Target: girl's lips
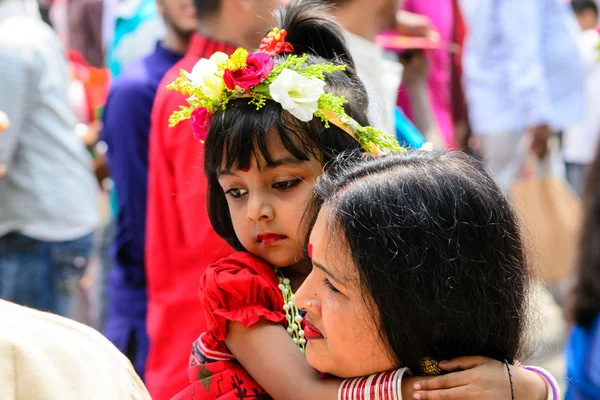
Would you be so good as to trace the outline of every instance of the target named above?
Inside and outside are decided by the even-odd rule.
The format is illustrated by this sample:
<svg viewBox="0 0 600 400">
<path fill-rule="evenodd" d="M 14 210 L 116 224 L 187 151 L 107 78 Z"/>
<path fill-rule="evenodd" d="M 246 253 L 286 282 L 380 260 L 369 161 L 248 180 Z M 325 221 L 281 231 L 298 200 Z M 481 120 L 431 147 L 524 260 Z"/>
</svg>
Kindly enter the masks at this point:
<svg viewBox="0 0 600 400">
<path fill-rule="evenodd" d="M 305 326 L 304 327 L 305 338 L 308 340 L 312 340 L 323 339 L 324 337 L 320 331 L 309 321 L 304 317 Z"/>
<path fill-rule="evenodd" d="M 277 242 L 286 238 L 288 236 L 271 233 L 262 233 L 256 235 L 256 240 L 264 246 L 269 246 Z"/>
</svg>

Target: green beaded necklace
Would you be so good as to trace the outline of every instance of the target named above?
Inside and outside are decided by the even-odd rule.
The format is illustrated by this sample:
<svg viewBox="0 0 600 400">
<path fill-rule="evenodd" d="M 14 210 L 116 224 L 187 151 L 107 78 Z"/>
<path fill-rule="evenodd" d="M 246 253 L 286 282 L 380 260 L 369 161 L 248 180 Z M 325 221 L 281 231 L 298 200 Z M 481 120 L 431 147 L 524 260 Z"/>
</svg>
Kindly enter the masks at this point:
<svg viewBox="0 0 600 400">
<path fill-rule="evenodd" d="M 305 353 L 306 345 L 306 340 L 304 336 L 304 332 L 301 328 L 302 316 L 301 316 L 297 307 L 294 302 L 294 295 L 291 288 L 289 279 L 284 276 L 280 269 L 275 268 L 275 272 L 279 282 L 278 286 L 282 293 L 284 302 L 283 309 L 285 312 L 288 325 L 287 332 L 303 354 Z"/>
</svg>

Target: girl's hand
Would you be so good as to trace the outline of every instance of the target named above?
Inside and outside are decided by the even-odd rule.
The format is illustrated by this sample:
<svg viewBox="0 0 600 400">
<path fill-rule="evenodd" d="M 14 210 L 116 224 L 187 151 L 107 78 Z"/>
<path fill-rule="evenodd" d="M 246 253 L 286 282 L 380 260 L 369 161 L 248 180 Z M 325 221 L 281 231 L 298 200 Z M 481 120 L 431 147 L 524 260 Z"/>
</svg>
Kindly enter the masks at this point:
<svg viewBox="0 0 600 400">
<path fill-rule="evenodd" d="M 504 399 L 511 399 L 511 391 L 508 373 L 505 364 L 496 360 L 483 357 L 462 357 L 439 363 L 440 368 L 445 371 L 459 371 L 425 380 L 417 381 L 414 386 L 415 392 L 412 399 L 428 400 L 471 399 L 493 398 Z M 540 400 L 545 400 L 549 397 L 545 379 L 536 373 L 523 368 L 510 365 L 515 399 Z"/>
</svg>

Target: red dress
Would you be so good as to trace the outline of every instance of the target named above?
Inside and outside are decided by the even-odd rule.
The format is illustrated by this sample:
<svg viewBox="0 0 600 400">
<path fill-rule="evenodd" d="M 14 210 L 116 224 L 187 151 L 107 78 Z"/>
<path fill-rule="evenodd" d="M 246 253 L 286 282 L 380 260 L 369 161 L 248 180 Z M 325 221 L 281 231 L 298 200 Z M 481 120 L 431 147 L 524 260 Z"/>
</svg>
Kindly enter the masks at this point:
<svg viewBox="0 0 600 400">
<path fill-rule="evenodd" d="M 286 326 L 286 319 L 283 309 L 283 296 L 278 287 L 279 282 L 272 267 L 261 259 L 248 253 L 237 252 L 207 268 L 200 285 L 200 297 L 204 307 L 208 330 L 202 334 L 194 344 L 188 371 L 191 384 L 171 400 L 179 400 L 222 399 L 223 400 L 272 399 L 252 378 L 235 359 L 225 344 L 227 321 L 241 322 L 245 327 L 249 327 L 262 320 Z"/>
</svg>

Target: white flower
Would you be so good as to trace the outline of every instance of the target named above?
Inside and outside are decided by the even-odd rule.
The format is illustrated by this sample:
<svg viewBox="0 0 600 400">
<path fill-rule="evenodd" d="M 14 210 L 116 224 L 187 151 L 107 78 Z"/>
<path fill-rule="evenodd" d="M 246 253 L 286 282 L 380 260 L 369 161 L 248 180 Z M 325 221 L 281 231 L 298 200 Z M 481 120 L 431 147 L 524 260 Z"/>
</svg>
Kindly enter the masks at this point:
<svg viewBox="0 0 600 400">
<path fill-rule="evenodd" d="M 318 110 L 318 101 L 320 97 L 324 92 L 325 82 L 317 78 L 308 78 L 301 75 L 297 72 L 286 68 L 279 75 L 269 88 L 272 99 L 281 104 L 282 108 L 286 110 L 301 121 L 307 122 L 313 119 L 313 114 Z"/>
<path fill-rule="evenodd" d="M 434 150 L 434 147 L 432 142 L 427 142 L 423 144 L 421 148 L 422 151 L 427 151 L 429 152 Z"/>
<path fill-rule="evenodd" d="M 203 58 L 197 62 L 190 73 L 185 73 L 186 77 L 196 86 L 202 87 L 206 94 L 214 98 L 220 98 L 224 90 L 223 71 L 219 71 L 219 66 L 228 60 L 228 56 L 224 53 L 220 52 L 216 52 L 208 59 Z"/>
</svg>

